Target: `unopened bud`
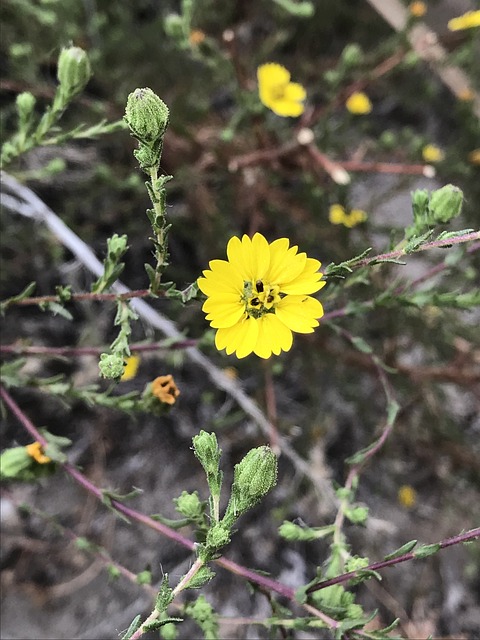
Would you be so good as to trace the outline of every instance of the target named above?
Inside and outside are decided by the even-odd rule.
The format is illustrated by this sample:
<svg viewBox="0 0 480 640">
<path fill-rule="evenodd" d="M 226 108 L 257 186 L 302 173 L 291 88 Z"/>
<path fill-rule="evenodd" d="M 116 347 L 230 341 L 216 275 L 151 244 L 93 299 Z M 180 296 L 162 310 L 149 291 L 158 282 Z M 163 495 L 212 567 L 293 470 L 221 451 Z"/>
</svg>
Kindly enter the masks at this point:
<svg viewBox="0 0 480 640">
<path fill-rule="evenodd" d="M 208 433 L 203 430 L 201 430 L 199 434 L 193 437 L 193 447 L 195 455 L 202 465 L 207 475 L 218 473 L 218 469 L 221 452 L 218 445 L 215 433 Z"/>
<path fill-rule="evenodd" d="M 69 47 L 63 49 L 60 54 L 58 62 L 57 77 L 64 95 L 69 98 L 74 96 L 81 92 L 88 82 L 91 76 L 91 68 L 89 59 L 85 51 L 78 47 Z"/>
<path fill-rule="evenodd" d="M 178 512 L 187 518 L 194 519 L 201 515 L 203 508 L 202 502 L 200 500 L 196 491 L 190 493 L 183 491 L 181 495 L 174 500 L 175 505 Z"/>
<path fill-rule="evenodd" d="M 277 478 L 277 458 L 269 446 L 261 446 L 248 452 L 239 464 L 235 465 L 231 497 L 223 520 L 230 526 L 243 513 L 252 507 L 275 486 Z"/>
<path fill-rule="evenodd" d="M 353 43 L 347 45 L 344 49 L 341 56 L 342 60 L 346 66 L 351 67 L 358 65 L 362 60 L 362 51 L 358 44 Z"/>
<path fill-rule="evenodd" d="M 139 141 L 149 146 L 155 146 L 155 144 L 162 140 L 169 121 L 169 110 L 165 103 L 149 88 L 137 89 L 128 96 L 125 114 L 124 118 L 132 133 Z"/>
<path fill-rule="evenodd" d="M 124 358 L 116 354 L 110 354 L 102 353 L 100 357 L 99 367 L 101 375 L 105 378 L 110 379 L 120 379 L 124 371 L 125 365 Z"/>
<path fill-rule="evenodd" d="M 22 92 L 17 96 L 16 100 L 16 104 L 19 117 L 21 124 L 27 123 L 30 118 L 32 114 L 36 101 L 35 97 L 29 92 Z"/>
<path fill-rule="evenodd" d="M 436 223 L 447 223 L 454 218 L 458 216 L 461 212 L 463 201 L 463 191 L 454 185 L 449 184 L 431 193 L 429 204 L 430 213 Z"/>
</svg>

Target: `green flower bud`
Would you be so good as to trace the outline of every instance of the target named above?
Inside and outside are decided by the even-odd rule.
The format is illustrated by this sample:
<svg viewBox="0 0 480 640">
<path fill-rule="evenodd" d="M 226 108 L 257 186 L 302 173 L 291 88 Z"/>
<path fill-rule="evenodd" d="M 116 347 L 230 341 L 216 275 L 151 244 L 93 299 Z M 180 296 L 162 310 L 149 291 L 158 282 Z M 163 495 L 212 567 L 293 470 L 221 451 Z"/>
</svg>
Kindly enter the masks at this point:
<svg viewBox="0 0 480 640">
<path fill-rule="evenodd" d="M 207 475 L 216 475 L 218 472 L 221 451 L 218 445 L 215 433 L 208 433 L 203 430 L 201 430 L 199 434 L 193 437 L 193 447 L 195 455 L 202 465 Z"/>
<path fill-rule="evenodd" d="M 26 124 L 31 117 L 33 113 L 33 111 L 36 101 L 35 97 L 29 92 L 23 92 L 18 95 L 16 99 L 16 104 L 20 122 L 22 124 Z"/>
<path fill-rule="evenodd" d="M 125 365 L 123 357 L 122 357 L 117 354 L 110 354 L 102 353 L 100 357 L 99 367 L 101 375 L 105 378 L 110 379 L 119 379 L 122 375 L 124 371 Z"/>
<path fill-rule="evenodd" d="M 71 98 L 81 92 L 88 82 L 92 73 L 89 59 L 85 51 L 78 47 L 69 47 L 62 50 L 60 54 L 58 62 L 57 77 L 62 91 L 65 97 Z"/>
<path fill-rule="evenodd" d="M 137 89 L 128 96 L 125 114 L 124 118 L 132 133 L 139 141 L 150 146 L 162 140 L 169 121 L 169 110 L 165 103 L 149 88 Z"/>
<path fill-rule="evenodd" d="M 151 571 L 147 570 L 138 573 L 136 577 L 136 582 L 141 585 L 146 584 L 151 584 L 152 582 L 152 576 Z"/>
<path fill-rule="evenodd" d="M 176 510 L 181 514 L 190 519 L 197 519 L 203 512 L 203 505 L 198 496 L 197 491 L 190 493 L 183 491 L 181 495 L 173 501 L 176 506 Z"/>
<path fill-rule="evenodd" d="M 430 213 L 436 223 L 447 223 L 454 218 L 458 216 L 461 212 L 463 201 L 463 192 L 456 186 L 449 184 L 431 193 L 429 204 Z"/>
<path fill-rule="evenodd" d="M 223 521 L 231 526 L 236 518 L 254 505 L 275 486 L 277 478 L 277 458 L 271 449 L 267 446 L 261 446 L 248 452 L 239 464 L 235 465 L 231 496 Z"/>
<path fill-rule="evenodd" d="M 172 38 L 181 43 L 185 38 L 184 31 L 184 22 L 182 17 L 177 14 L 171 13 L 166 16 L 164 20 L 164 28 L 167 35 Z"/>
<path fill-rule="evenodd" d="M 369 559 L 366 557 L 352 556 L 348 558 L 345 564 L 345 572 L 349 572 L 359 570 L 364 568 L 369 565 Z"/>
<path fill-rule="evenodd" d="M 342 60 L 346 67 L 352 67 L 358 65 L 362 60 L 362 50 L 357 44 L 353 43 L 347 45 L 344 49 L 342 53 Z"/>
<path fill-rule="evenodd" d="M 412 205 L 414 221 L 417 222 L 422 222 L 426 221 L 428 214 L 429 192 L 426 190 L 421 190 L 419 189 L 411 193 Z"/>
</svg>

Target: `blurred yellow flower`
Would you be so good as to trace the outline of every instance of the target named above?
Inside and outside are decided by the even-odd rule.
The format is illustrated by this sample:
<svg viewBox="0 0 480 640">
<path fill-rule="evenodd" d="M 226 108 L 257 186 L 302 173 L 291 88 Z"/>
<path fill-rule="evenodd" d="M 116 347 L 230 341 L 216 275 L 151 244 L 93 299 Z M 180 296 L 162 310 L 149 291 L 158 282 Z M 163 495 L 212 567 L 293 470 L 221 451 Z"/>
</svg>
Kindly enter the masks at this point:
<svg viewBox="0 0 480 640">
<path fill-rule="evenodd" d="M 344 207 L 339 204 L 332 204 L 329 210 L 329 221 L 333 224 L 342 224 L 348 228 L 352 228 L 366 221 L 368 217 L 365 211 L 358 209 L 351 210 L 350 213 L 346 213 Z"/>
<path fill-rule="evenodd" d="M 458 92 L 457 97 L 458 99 L 465 102 L 469 102 L 473 100 L 475 96 L 474 97 L 474 93 L 470 88 L 466 88 Z"/>
<path fill-rule="evenodd" d="M 259 96 L 261 102 L 279 116 L 286 117 L 299 117 L 304 111 L 304 106 L 303 102 L 306 98 L 306 92 L 304 88 L 301 84 L 290 81 L 290 74 L 288 70 L 280 64 L 274 63 L 267 63 L 260 66 L 257 70 L 257 76 L 259 88 Z"/>
<path fill-rule="evenodd" d="M 468 154 L 468 158 L 469 162 L 475 165 L 480 165 L 480 148 L 476 149 L 475 149 Z"/>
<path fill-rule="evenodd" d="M 136 376 L 139 367 L 140 361 L 140 356 L 135 354 L 126 358 L 124 371 L 120 379 L 122 381 L 128 381 L 132 379 Z"/>
<path fill-rule="evenodd" d="M 412 2 L 411 2 L 409 6 L 409 11 L 412 16 L 416 18 L 418 18 L 422 17 L 426 14 L 427 10 L 427 7 L 425 3 L 419 0 L 416 1 Z"/>
<path fill-rule="evenodd" d="M 355 92 L 350 95 L 346 101 L 345 106 L 349 112 L 355 115 L 364 115 L 370 113 L 372 109 L 372 104 L 369 98 L 365 93 L 361 92 Z"/>
<path fill-rule="evenodd" d="M 51 458 L 47 456 L 43 453 L 43 447 L 37 440 L 31 444 L 25 447 L 27 454 L 34 459 L 37 463 L 42 464 L 46 464 L 51 462 Z"/>
<path fill-rule="evenodd" d="M 326 284 L 321 279 L 323 275 L 319 270 L 321 263 L 298 251 L 297 245 L 290 247 L 288 238 L 280 238 L 269 244 L 263 235 L 256 233 L 251 239 L 247 236 L 231 238 L 227 246 L 227 260 L 212 260 L 198 281 L 199 288 L 208 297 L 202 307 L 211 326 L 216 329 L 215 344 L 219 350 L 225 349 L 228 355 L 235 353 L 239 359 L 253 353 L 264 359 L 290 349 L 293 341 L 292 332 L 311 333 L 319 324 L 317 319 L 323 317 L 322 303 L 309 295 L 321 289 Z"/>
<path fill-rule="evenodd" d="M 168 374 L 169 375 L 160 376 L 153 380 L 151 384 L 151 393 L 162 402 L 171 405 L 175 403 L 177 398 L 180 394 L 180 392 L 176 385 L 172 375 Z"/>
<path fill-rule="evenodd" d="M 431 163 L 435 163 L 439 162 L 443 160 L 445 156 L 444 152 L 438 147 L 432 144 L 429 144 L 423 147 L 422 152 L 423 159 L 427 162 Z"/>
<path fill-rule="evenodd" d="M 476 27 L 480 27 L 480 10 L 476 10 L 474 11 L 470 11 L 460 16 L 456 17 L 452 19 L 448 22 L 448 26 L 449 30 L 454 31 L 467 29 Z"/>
<path fill-rule="evenodd" d="M 417 493 L 413 487 L 409 485 L 402 485 L 398 491 L 398 500 L 400 504 L 404 507 L 408 509 L 412 508 L 417 502 Z"/>
</svg>

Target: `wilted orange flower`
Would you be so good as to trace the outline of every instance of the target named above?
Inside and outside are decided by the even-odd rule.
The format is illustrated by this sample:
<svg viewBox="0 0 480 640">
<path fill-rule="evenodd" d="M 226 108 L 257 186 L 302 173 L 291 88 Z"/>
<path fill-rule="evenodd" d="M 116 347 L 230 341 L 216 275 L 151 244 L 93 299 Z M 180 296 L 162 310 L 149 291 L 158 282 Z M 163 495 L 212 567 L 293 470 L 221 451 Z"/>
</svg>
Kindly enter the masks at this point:
<svg viewBox="0 0 480 640">
<path fill-rule="evenodd" d="M 47 456 L 43 453 L 43 446 L 37 440 L 25 447 L 27 454 L 34 459 L 37 463 L 42 464 L 46 464 L 51 462 L 51 458 Z"/>
<path fill-rule="evenodd" d="M 176 385 L 172 375 L 168 374 L 169 375 L 160 376 L 153 380 L 151 384 L 151 393 L 162 402 L 167 404 L 172 405 L 176 402 L 176 398 L 180 395 L 180 392 Z"/>
<path fill-rule="evenodd" d="M 412 16 L 416 18 L 419 18 L 425 15 L 427 11 L 427 8 L 425 3 L 419 0 L 413 2 L 411 2 L 409 6 L 409 11 Z"/>
<path fill-rule="evenodd" d="M 198 29 L 195 29 L 190 32 L 189 37 L 190 44 L 195 45 L 201 44 L 204 40 L 205 40 L 206 36 L 204 32 Z"/>
<path fill-rule="evenodd" d="M 476 165 L 480 165 L 480 148 L 476 149 L 475 149 L 468 154 L 468 159 L 472 164 Z"/>
</svg>

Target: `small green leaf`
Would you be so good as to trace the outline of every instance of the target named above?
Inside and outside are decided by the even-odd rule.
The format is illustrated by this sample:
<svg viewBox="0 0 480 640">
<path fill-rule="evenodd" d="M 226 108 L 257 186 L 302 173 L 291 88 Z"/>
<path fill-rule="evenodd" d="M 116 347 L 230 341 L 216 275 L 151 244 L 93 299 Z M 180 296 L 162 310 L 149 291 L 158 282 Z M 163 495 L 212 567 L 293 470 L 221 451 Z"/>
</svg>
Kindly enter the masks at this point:
<svg viewBox="0 0 480 640">
<path fill-rule="evenodd" d="M 125 634 L 123 635 L 121 640 L 129 640 L 134 633 L 140 628 L 141 624 L 141 616 L 137 615 L 133 620 Z"/>
<path fill-rule="evenodd" d="M 36 282 L 32 281 L 18 294 L 5 300 L 0 303 L 0 311 L 3 315 L 4 311 L 11 305 L 23 300 L 31 296 L 36 287 Z"/>
<path fill-rule="evenodd" d="M 413 552 L 414 557 L 417 559 L 421 559 L 427 557 L 436 553 L 441 549 L 441 545 L 437 543 L 433 544 L 423 545 Z"/>
<path fill-rule="evenodd" d="M 390 560 L 401 556 L 410 552 L 417 544 L 418 540 L 411 540 L 396 550 L 385 556 L 383 560 Z"/>
<path fill-rule="evenodd" d="M 374 352 L 373 351 L 371 347 L 363 338 L 359 337 L 354 337 L 351 339 L 351 343 L 361 352 L 366 354 L 370 354 Z"/>
</svg>

